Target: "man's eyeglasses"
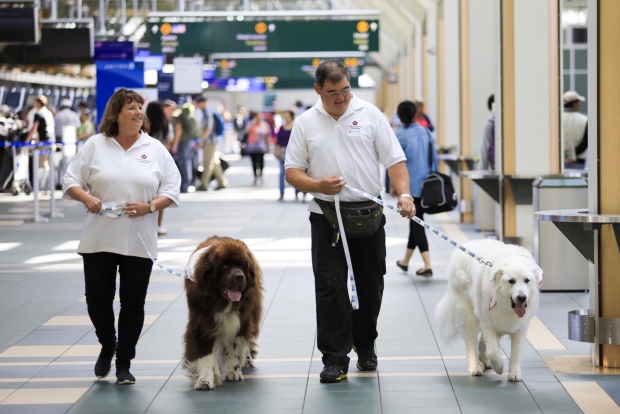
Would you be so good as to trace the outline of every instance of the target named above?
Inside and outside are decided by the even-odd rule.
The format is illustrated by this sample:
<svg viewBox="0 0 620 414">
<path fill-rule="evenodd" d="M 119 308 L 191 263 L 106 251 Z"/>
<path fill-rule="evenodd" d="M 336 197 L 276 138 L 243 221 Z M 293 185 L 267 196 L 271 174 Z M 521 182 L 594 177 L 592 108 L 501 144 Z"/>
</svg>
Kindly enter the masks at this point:
<svg viewBox="0 0 620 414">
<path fill-rule="evenodd" d="M 341 91 L 335 91 L 325 92 L 327 95 L 328 96 L 332 98 L 336 97 L 339 95 L 346 96 L 351 92 L 351 88 L 349 87 L 350 88 L 346 88 Z"/>
</svg>

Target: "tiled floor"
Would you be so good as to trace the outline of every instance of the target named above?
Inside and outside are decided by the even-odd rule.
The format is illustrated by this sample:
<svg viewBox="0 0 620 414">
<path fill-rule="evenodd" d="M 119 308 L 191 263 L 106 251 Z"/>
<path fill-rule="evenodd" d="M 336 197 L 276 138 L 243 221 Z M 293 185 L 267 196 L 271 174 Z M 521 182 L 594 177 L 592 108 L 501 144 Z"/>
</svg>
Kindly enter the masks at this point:
<svg viewBox="0 0 620 414">
<path fill-rule="evenodd" d="M 195 392 L 179 365 L 187 311 L 181 279 L 155 268 L 146 304 L 147 319 L 132 370 L 138 381 L 133 387 L 114 384 L 114 377 L 96 380 L 92 367 L 100 349 L 86 313 L 80 256 L 75 253 L 84 209 L 74 202 L 57 201 L 57 209 L 65 215 L 41 224 L 26 221 L 34 217 L 31 197 L 0 194 L 0 413 L 269 413 L 354 413 L 358 414 L 447 413 L 620 413 L 620 384 L 617 371 L 595 369 L 589 362 L 589 345 L 567 340 L 567 311 L 587 306 L 587 293 L 542 293 L 538 317 L 533 321 L 523 353 L 523 383 L 509 383 L 506 376 L 488 372 L 481 377 L 468 376 L 462 342 L 449 345 L 436 338 L 432 320 L 433 308 L 446 289 L 446 265 L 454 247 L 429 233 L 430 248 L 435 276 L 426 280 L 402 273 L 394 264 L 404 253 L 409 225 L 393 212 L 387 211 L 388 270 L 377 344 L 379 370 L 375 373 L 360 373 L 355 367 L 354 354 L 348 380 L 338 384 L 319 384 L 318 375 L 322 367 L 315 343 L 315 318 L 307 205 L 293 200 L 293 189 L 287 189 L 286 202 L 277 202 L 277 166 L 271 158 L 267 162 L 265 186 L 253 187 L 248 159 L 241 159 L 228 170 L 231 187 L 222 191 L 182 195 L 182 208 L 166 210 L 164 223 L 170 233 L 160 239 L 160 264 L 182 271 L 190 252 L 204 239 L 214 233 L 243 239 L 255 253 L 263 268 L 265 281 L 265 316 L 262 327 L 257 368 L 245 370 L 245 382 L 227 383 L 211 392 Z M 429 222 L 459 242 L 484 237 L 469 225 L 459 225 L 455 213 L 427 217 Z M 41 213 L 49 212 L 49 201 L 41 201 Z M 418 255 L 410 267 L 422 265 Z M 503 351 L 509 351 L 509 341 L 503 340 Z"/>
</svg>

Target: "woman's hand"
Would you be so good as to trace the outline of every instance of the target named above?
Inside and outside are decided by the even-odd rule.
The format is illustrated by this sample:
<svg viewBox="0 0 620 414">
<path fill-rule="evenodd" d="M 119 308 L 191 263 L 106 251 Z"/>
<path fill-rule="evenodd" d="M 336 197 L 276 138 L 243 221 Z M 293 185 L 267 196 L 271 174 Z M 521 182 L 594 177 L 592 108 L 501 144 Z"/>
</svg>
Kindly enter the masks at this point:
<svg viewBox="0 0 620 414">
<path fill-rule="evenodd" d="M 129 202 L 126 207 L 123 207 L 123 211 L 128 217 L 133 218 L 139 217 L 150 213 L 150 205 L 146 202 Z"/>
<path fill-rule="evenodd" d="M 88 193 L 85 193 L 83 201 L 83 203 L 89 212 L 93 214 L 99 215 L 101 212 L 103 204 L 102 201 Z"/>
</svg>

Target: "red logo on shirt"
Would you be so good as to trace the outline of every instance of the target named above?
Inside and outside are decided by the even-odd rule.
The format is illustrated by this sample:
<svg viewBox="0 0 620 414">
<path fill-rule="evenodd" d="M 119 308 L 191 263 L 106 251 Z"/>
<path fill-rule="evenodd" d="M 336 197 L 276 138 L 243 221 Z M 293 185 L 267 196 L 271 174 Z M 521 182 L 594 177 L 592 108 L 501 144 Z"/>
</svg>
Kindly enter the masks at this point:
<svg viewBox="0 0 620 414">
<path fill-rule="evenodd" d="M 356 125 L 359 123 L 357 121 L 352 121 L 354 122 L 351 124 Z"/>
<path fill-rule="evenodd" d="M 140 157 L 142 157 L 142 159 L 146 159 L 148 157 L 144 154 Z"/>
</svg>

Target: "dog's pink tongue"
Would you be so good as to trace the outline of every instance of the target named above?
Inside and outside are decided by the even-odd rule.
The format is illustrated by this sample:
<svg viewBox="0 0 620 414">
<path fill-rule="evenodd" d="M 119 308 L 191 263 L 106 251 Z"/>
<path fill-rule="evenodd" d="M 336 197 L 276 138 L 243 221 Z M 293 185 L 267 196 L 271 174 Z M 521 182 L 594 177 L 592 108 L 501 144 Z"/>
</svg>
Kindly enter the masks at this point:
<svg viewBox="0 0 620 414">
<path fill-rule="evenodd" d="M 227 292 L 226 290 L 228 296 L 231 301 L 236 302 L 240 301 L 242 295 L 240 291 L 238 290 L 228 290 L 227 288 Z"/>
<path fill-rule="evenodd" d="M 515 306 L 514 310 L 518 317 L 521 318 L 526 314 L 526 308 L 524 304 L 515 304 Z"/>
</svg>

